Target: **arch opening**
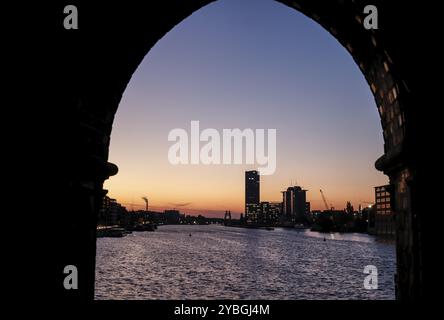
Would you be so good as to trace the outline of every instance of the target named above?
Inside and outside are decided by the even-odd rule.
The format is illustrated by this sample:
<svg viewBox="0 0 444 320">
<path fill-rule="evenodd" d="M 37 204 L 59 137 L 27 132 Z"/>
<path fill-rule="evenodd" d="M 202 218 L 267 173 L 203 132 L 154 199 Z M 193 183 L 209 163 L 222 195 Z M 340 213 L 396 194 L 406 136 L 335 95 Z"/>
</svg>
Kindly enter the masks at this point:
<svg viewBox="0 0 444 320">
<path fill-rule="evenodd" d="M 156 114 L 156 122 L 161 122 L 163 123 L 165 119 L 159 119 L 159 118 Z M 130 104 L 130 102 L 128 102 L 129 97 L 127 100 L 124 95 L 124 104 Z M 168 113 L 173 114 L 179 110 L 172 110 L 165 113 Z M 350 46 L 346 49 L 350 52 L 353 52 L 353 48 Z M 156 90 L 154 90 L 148 93 L 150 95 L 154 95 Z M 160 98 L 155 97 L 152 101 L 159 101 Z M 319 194 L 318 197 L 317 201 L 321 201 L 320 196 Z M 140 66 L 139 64 L 139 68 L 143 68 L 143 62 Z M 149 53 L 148 56 L 144 59 L 150 59 Z M 223 116 L 222 114 L 218 114 L 215 116 Z M 191 103 L 187 103 L 185 100 L 184 103 L 189 105 Z M 129 198 L 126 203 L 128 204 L 130 202 Z M 372 93 L 374 93 L 374 89 L 372 87 Z M 166 37 L 171 36 L 169 33 Z M 342 55 L 346 55 L 343 51 L 342 54 Z M 136 70 L 136 74 L 141 72 L 137 71 Z M 151 49 L 155 51 L 156 48 Z M 165 108 L 165 106 L 160 107 L 163 108 Z M 151 125 L 154 125 L 154 123 L 151 123 Z M 189 179 L 191 177 L 189 177 L 185 179 Z M 155 192 L 149 192 L 150 194 Z M 170 81 L 172 80 L 167 80 L 167 82 Z M 175 88 L 172 88 L 172 92 L 174 89 Z M 115 161 L 118 163 L 119 163 L 119 161 Z M 171 63 L 171 60 L 168 62 Z M 189 40 L 185 40 L 183 41 L 187 41 Z M 203 110 L 199 110 L 200 112 Z M 147 125 L 146 123 L 143 125 Z M 150 160 L 154 160 L 154 161 L 156 160 L 152 159 Z M 311 187 L 310 185 L 310 189 L 312 189 Z M 345 205 L 345 201 L 344 199 L 344 203 Z M 153 114 L 150 115 L 154 116 Z M 112 187 L 108 188 L 111 189 Z M 138 98 L 140 98 L 139 95 Z M 214 112 L 215 111 L 211 112 L 214 113 Z M 214 116 L 214 114 L 211 115 Z M 113 160 L 112 157 L 111 160 Z M 188 53 L 183 53 L 186 54 Z M 182 69 L 181 71 L 183 72 Z M 361 78 L 360 80 L 362 81 Z M 122 106 L 125 107 L 127 106 Z M 132 125 L 134 124 L 133 122 Z M 167 152 L 162 152 L 165 153 Z M 183 199 L 178 199 L 181 200 Z M 293 13 L 292 11 L 291 13 Z M 319 19 L 318 17 L 317 19 Z M 335 45 L 337 45 L 336 43 Z M 161 66 L 160 68 L 162 68 Z M 140 78 L 139 76 L 138 78 Z M 152 83 L 151 81 L 150 83 Z M 175 99 L 177 99 L 176 97 Z M 146 107 L 145 105 L 144 107 Z M 363 120 L 362 118 L 361 120 Z M 127 151 L 129 151 L 128 149 Z M 315 187 L 314 189 L 316 189 Z M 148 74 L 148 71 L 147 72 Z M 140 82 L 140 79 L 139 80 Z M 181 100 L 182 102 L 182 99 Z M 374 106 L 373 107 L 374 109 Z M 174 125 L 173 126 L 174 128 Z M 133 151 L 134 153 L 134 150 Z"/>
<path fill-rule="evenodd" d="M 75 260 L 86 276 L 79 280 L 81 290 L 69 293 L 61 291 L 62 296 L 92 299 L 94 292 L 95 247 L 95 229 L 97 214 L 103 198 L 103 181 L 118 172 L 116 166 L 107 162 L 109 144 L 113 118 L 128 81 L 150 48 L 180 21 L 211 1 L 171 1 L 167 4 L 153 1 L 149 4 L 140 4 L 137 8 L 120 4 L 114 4 L 107 7 L 106 19 L 113 22 L 105 32 L 95 24 L 104 18 L 100 8 L 85 3 L 89 15 L 84 15 L 84 24 L 90 27 L 88 35 L 83 34 L 76 38 L 65 39 L 63 45 L 69 48 L 67 55 L 72 57 L 73 79 L 66 79 L 66 86 L 70 88 L 65 104 L 74 115 L 67 128 L 71 129 L 67 163 L 75 163 L 69 171 L 66 192 L 74 200 L 74 204 L 62 219 L 66 227 L 63 234 L 57 236 L 66 243 L 67 251 L 60 256 L 61 264 Z M 413 199 L 418 197 L 417 167 L 415 153 L 415 126 L 412 87 L 412 76 L 409 72 L 408 58 L 402 56 L 408 51 L 408 46 L 396 38 L 402 33 L 396 23 L 382 18 L 380 30 L 370 32 L 362 28 L 360 21 L 363 5 L 361 1 L 350 2 L 338 1 L 281 1 L 316 21 L 334 36 L 350 53 L 363 73 L 373 93 L 380 114 L 384 137 L 384 154 L 376 162 L 375 166 L 389 176 L 393 192 L 392 203 L 396 213 L 397 235 L 397 297 L 401 299 L 423 296 L 423 253 L 421 249 L 421 236 L 422 217 L 412 204 L 421 202 Z M 386 3 L 375 2 L 379 9 L 391 13 L 401 10 L 407 10 L 401 15 L 408 19 L 414 15 L 408 8 L 400 8 Z M 78 215 L 79 210 L 86 214 Z"/>
</svg>

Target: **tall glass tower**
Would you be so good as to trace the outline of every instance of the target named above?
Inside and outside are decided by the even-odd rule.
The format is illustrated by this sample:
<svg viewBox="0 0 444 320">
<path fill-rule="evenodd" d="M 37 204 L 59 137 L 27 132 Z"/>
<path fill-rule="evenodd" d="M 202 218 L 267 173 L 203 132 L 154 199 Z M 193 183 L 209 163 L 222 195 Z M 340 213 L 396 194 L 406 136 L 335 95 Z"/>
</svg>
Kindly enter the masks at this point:
<svg viewBox="0 0 444 320">
<path fill-rule="evenodd" d="M 254 170 L 255 171 L 246 171 L 245 174 L 245 213 L 246 217 L 253 213 L 257 213 L 260 206 L 260 179 L 258 171 Z"/>
</svg>

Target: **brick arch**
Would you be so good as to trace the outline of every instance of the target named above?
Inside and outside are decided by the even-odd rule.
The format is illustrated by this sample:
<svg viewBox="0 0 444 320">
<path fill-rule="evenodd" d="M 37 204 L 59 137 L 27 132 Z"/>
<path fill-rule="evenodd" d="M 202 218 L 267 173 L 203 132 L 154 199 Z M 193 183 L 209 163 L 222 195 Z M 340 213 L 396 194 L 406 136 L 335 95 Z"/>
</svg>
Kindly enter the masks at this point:
<svg viewBox="0 0 444 320">
<path fill-rule="evenodd" d="M 62 253 L 60 265 L 75 264 L 84 272 L 79 291 L 73 292 L 61 291 L 65 297 L 92 298 L 94 290 L 95 246 L 95 230 L 96 216 L 104 193 L 103 182 L 118 171 L 117 166 L 107 162 L 110 137 L 114 116 L 125 88 L 137 67 L 156 42 L 181 21 L 212 1 L 208 0 L 183 1 L 179 0 L 164 0 L 135 5 L 124 2 L 99 6 L 83 3 L 79 7 L 79 29 L 63 37 L 61 45 L 67 58 L 71 63 L 69 76 L 63 78 L 66 91 L 61 104 L 67 109 L 69 121 L 65 128 L 68 139 L 65 162 L 69 164 L 66 171 L 65 190 L 73 204 L 63 219 L 66 227 L 64 234 L 57 235 L 68 244 L 66 258 Z M 397 298 L 421 297 L 423 285 L 421 271 L 422 257 L 420 233 L 421 223 L 412 206 L 412 199 L 415 195 L 416 162 L 414 157 L 416 129 L 415 124 L 414 93 L 412 89 L 415 85 L 405 52 L 409 48 L 401 28 L 390 19 L 399 15 L 399 8 L 382 1 L 373 1 L 380 13 L 379 30 L 366 30 L 362 24 L 365 1 L 323 0 L 276 0 L 301 12 L 318 23 L 335 37 L 349 52 L 364 75 L 373 93 L 380 116 L 384 139 L 384 154 L 375 163 L 376 168 L 387 174 L 394 189 L 393 202 L 397 218 Z M 409 19 L 413 13 L 405 11 L 404 19 Z"/>
</svg>

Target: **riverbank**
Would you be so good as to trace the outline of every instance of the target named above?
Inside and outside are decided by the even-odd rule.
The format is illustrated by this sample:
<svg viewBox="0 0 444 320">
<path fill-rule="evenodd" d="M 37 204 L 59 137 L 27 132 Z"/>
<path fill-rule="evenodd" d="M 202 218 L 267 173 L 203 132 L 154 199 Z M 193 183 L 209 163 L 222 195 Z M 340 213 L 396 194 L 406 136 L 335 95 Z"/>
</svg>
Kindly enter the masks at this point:
<svg viewBox="0 0 444 320">
<path fill-rule="evenodd" d="M 96 233 L 96 238 L 109 237 L 115 237 L 113 238 L 123 237 L 128 234 L 130 234 L 134 231 L 138 232 L 153 231 L 157 230 L 157 225 L 150 223 L 140 223 L 142 224 L 133 225 L 121 226 L 117 225 L 111 226 L 97 226 Z"/>
</svg>

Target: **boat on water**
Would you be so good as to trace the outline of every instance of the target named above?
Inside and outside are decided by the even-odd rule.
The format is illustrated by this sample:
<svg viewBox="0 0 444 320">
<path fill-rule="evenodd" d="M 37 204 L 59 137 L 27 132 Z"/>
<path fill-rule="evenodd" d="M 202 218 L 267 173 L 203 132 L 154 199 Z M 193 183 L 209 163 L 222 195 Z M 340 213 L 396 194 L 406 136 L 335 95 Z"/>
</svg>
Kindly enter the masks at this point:
<svg viewBox="0 0 444 320">
<path fill-rule="evenodd" d="M 321 232 L 323 231 L 323 228 L 319 225 L 316 224 L 314 225 L 310 228 L 310 231 Z"/>
<path fill-rule="evenodd" d="M 129 230 L 138 232 L 145 231 L 155 231 L 156 228 L 157 230 L 157 226 L 153 224 L 149 223 L 145 223 L 147 224 L 140 224 L 126 228 Z"/>
<path fill-rule="evenodd" d="M 129 232 L 123 228 L 117 227 L 113 227 L 111 228 L 105 228 L 97 229 L 97 237 L 123 237 Z"/>
</svg>

